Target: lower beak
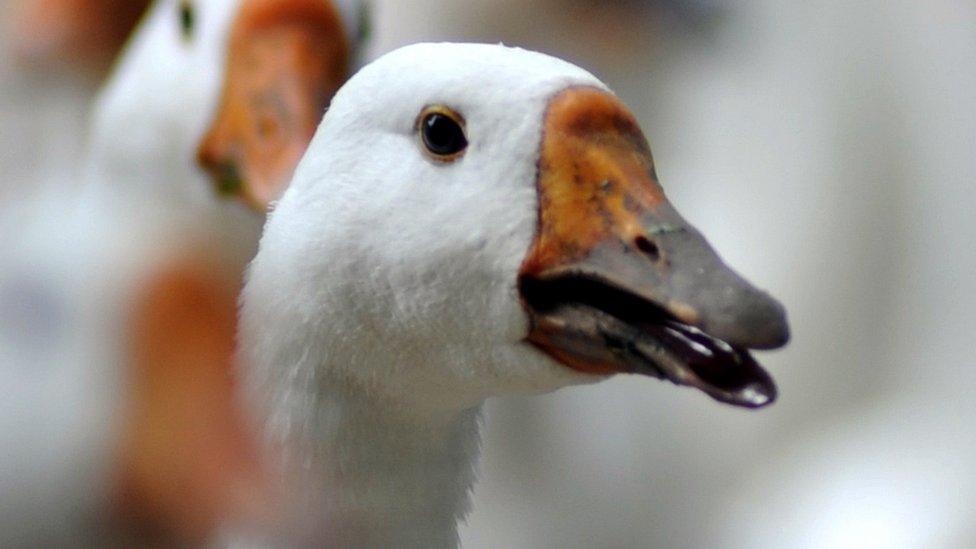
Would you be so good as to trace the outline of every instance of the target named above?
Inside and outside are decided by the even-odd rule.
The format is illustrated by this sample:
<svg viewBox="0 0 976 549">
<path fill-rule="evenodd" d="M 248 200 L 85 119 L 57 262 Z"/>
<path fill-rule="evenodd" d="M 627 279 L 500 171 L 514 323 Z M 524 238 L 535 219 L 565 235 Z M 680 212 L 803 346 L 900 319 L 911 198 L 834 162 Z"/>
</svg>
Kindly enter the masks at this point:
<svg viewBox="0 0 976 549">
<path fill-rule="evenodd" d="M 604 374 L 619 372 L 645 373 L 697 388 L 722 401 L 755 408 L 772 402 L 777 392 L 771 379 L 752 358 L 746 349 L 771 349 L 785 345 L 790 336 L 784 308 L 766 293 L 756 289 L 726 265 L 699 232 L 670 205 L 657 181 L 649 146 L 633 117 L 618 99 L 603 91 L 590 88 L 570 88 L 552 99 L 545 120 L 538 185 L 540 195 L 539 232 L 521 270 L 520 289 L 533 324 L 528 339 L 566 365 L 585 372 Z"/>
</svg>

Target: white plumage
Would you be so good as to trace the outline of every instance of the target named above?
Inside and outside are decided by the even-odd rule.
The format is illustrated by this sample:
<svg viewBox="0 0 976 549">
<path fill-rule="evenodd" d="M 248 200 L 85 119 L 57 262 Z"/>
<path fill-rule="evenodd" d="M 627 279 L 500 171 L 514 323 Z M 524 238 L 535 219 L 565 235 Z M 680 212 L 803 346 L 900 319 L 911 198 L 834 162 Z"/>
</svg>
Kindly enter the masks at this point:
<svg viewBox="0 0 976 549">
<path fill-rule="evenodd" d="M 363 69 L 337 94 L 289 188 L 269 218 L 242 297 L 242 360 L 252 397 L 267 426 L 293 493 L 286 536 L 292 541 L 339 546 L 449 547 L 457 544 L 456 522 L 467 514 L 479 444 L 478 425 L 482 401 L 496 395 L 540 393 L 603 379 L 565 366 L 526 341 L 531 325 L 517 282 L 527 253 L 539 231 L 540 203 L 540 143 L 573 139 L 566 133 L 542 134 L 554 98 L 569 90 L 618 105 L 598 79 L 576 66 L 541 54 L 497 45 L 417 44 L 392 52 Z M 425 153 L 419 134 L 420 112 L 439 105 L 463 117 L 469 144 L 459 161 L 437 161 Z M 779 345 L 786 334 L 781 307 L 729 277 L 726 295 L 755 296 Z M 618 113 L 614 121 L 581 155 L 595 154 L 609 140 L 632 130 L 627 115 Z M 588 134 L 587 124 L 601 124 L 596 106 L 563 131 Z M 626 133 L 624 151 L 639 151 L 643 138 Z M 577 180 L 577 188 L 601 187 L 610 193 L 613 183 Z M 674 382 L 695 384 L 696 374 L 677 372 Z M 610 178 L 648 173 L 617 171 L 611 160 Z M 620 162 L 629 162 L 643 153 L 625 152 Z M 738 315 L 739 302 L 725 310 Z M 672 231 L 693 235 L 691 228 Z"/>
<path fill-rule="evenodd" d="M 449 546 L 456 543 L 456 521 L 466 513 L 477 453 L 479 405 L 487 397 L 503 393 L 548 391 L 581 380 L 582 376 L 547 359 L 523 342 L 527 324 L 514 287 L 515 274 L 535 232 L 536 202 L 534 182 L 543 111 L 551 94 L 572 84 L 603 86 L 593 76 L 567 63 L 537 53 L 486 45 L 415 45 L 391 53 L 362 70 L 339 92 L 284 197 L 271 215 L 243 297 L 243 354 L 259 392 L 269 391 L 273 436 L 289 439 L 292 465 L 308 464 L 312 472 L 307 528 L 340 545 L 364 542 L 405 546 Z M 447 170 L 422 156 L 414 129 L 418 112 L 429 103 L 445 103 L 464 113 L 472 140 L 464 163 Z"/>
</svg>

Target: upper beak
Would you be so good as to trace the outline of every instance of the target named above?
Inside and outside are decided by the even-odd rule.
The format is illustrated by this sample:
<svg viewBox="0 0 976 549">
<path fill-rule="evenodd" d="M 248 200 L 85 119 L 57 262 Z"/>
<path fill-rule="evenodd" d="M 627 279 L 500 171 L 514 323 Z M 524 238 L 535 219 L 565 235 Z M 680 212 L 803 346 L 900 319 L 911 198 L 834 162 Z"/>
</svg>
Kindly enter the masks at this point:
<svg viewBox="0 0 976 549">
<path fill-rule="evenodd" d="M 223 92 L 217 116 L 199 147 L 198 160 L 211 175 L 219 192 L 238 196 L 255 209 L 264 212 L 284 191 L 332 97 L 347 78 L 350 48 L 339 14 L 331 2 L 323 0 L 245 0 L 232 30 Z"/>
<path fill-rule="evenodd" d="M 723 262 L 700 233 L 680 216 L 667 200 L 655 174 L 650 149 L 634 117 L 616 97 L 595 88 L 569 88 L 551 99 L 545 119 L 538 180 L 540 202 L 538 234 L 520 272 L 522 295 L 534 322 L 528 339 L 571 367 L 590 372 L 645 371 L 705 390 L 714 397 L 737 404 L 763 405 L 775 398 L 775 385 L 752 361 L 745 349 L 769 349 L 783 346 L 790 338 L 784 308 L 766 293 L 752 286 Z M 629 350 L 608 349 L 610 339 Z"/>
</svg>

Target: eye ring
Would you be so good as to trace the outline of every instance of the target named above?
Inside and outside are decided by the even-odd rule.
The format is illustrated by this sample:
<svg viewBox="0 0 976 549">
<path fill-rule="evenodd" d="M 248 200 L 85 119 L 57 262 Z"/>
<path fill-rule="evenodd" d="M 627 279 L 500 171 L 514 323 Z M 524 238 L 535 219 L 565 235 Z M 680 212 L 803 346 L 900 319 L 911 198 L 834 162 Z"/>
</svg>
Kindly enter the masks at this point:
<svg viewBox="0 0 976 549">
<path fill-rule="evenodd" d="M 196 16 L 194 8 L 190 0 L 180 0 L 178 14 L 181 34 L 184 40 L 188 40 L 192 39 L 195 25 Z"/>
<path fill-rule="evenodd" d="M 441 105 L 434 105 L 423 108 L 416 122 L 416 128 L 421 146 L 428 156 L 439 162 L 452 162 L 465 155 L 468 145 L 464 118 L 451 108 Z"/>
</svg>

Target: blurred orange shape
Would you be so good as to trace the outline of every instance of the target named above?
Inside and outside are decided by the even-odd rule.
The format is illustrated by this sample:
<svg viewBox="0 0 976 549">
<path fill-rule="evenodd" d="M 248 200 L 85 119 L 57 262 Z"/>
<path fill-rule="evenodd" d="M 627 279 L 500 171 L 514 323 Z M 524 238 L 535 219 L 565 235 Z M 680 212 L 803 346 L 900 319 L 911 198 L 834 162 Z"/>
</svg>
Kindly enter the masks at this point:
<svg viewBox="0 0 976 549">
<path fill-rule="evenodd" d="M 185 257 L 178 263 L 163 265 L 151 275 L 132 312 L 132 370 L 129 374 L 126 413 L 127 427 L 123 434 L 115 511 L 123 526 L 143 539 L 182 544 L 202 543 L 224 521 L 257 521 L 269 506 L 270 484 L 264 472 L 253 431 L 248 428 L 237 394 L 233 362 L 236 319 L 236 285 L 204 259 Z"/>
<path fill-rule="evenodd" d="M 99 72 L 107 68 L 123 46 L 149 4 L 151 0 L 23 0 L 16 7 L 9 25 L 14 51 L 21 62 L 32 67 L 57 66 L 71 66 Z"/>
<path fill-rule="evenodd" d="M 224 86 L 217 116 L 199 147 L 197 160 L 211 175 L 219 191 L 242 199 L 261 213 L 282 194 L 336 91 L 346 80 L 349 69 L 350 43 L 337 9 L 332 3 L 319 0 L 247 0 L 242 5 L 231 34 Z"/>
</svg>

